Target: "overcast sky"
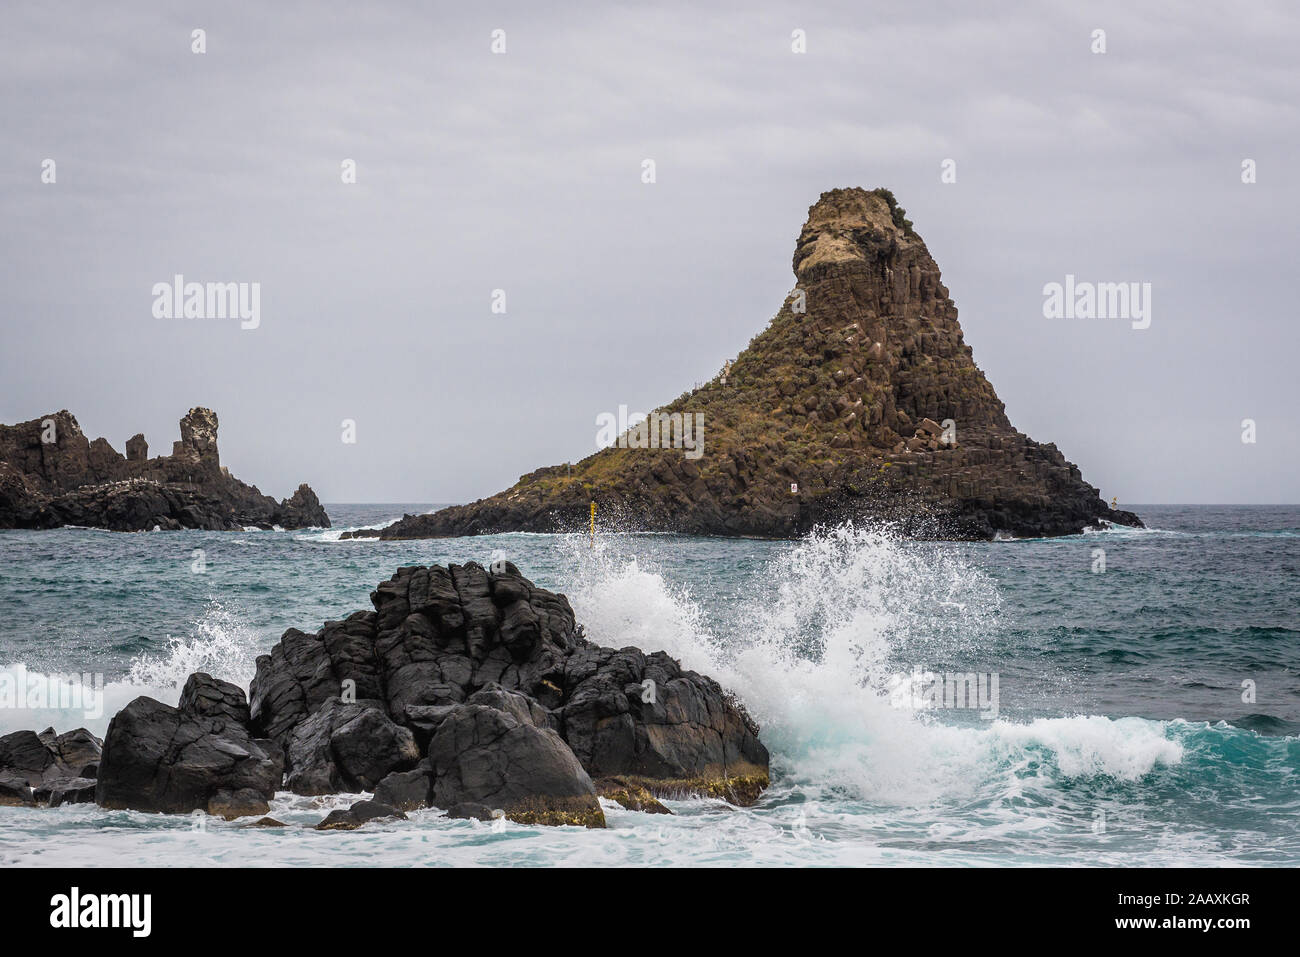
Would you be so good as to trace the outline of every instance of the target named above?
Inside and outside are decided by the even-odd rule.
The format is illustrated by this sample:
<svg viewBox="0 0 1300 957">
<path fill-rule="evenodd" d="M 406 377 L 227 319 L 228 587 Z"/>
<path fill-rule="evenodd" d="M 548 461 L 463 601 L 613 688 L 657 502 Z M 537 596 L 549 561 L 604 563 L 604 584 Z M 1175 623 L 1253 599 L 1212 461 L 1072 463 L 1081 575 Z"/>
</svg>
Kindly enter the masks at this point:
<svg viewBox="0 0 1300 957">
<path fill-rule="evenodd" d="M 1300 20 L 1289 2 L 782 4 L 598 4 L 252 3 L 5 3 L 0 22 L 0 421 L 12 423 L 65 407 L 117 447 L 143 430 L 154 454 L 168 452 L 182 414 L 196 404 L 218 411 L 223 463 L 277 498 L 308 480 L 325 501 L 463 502 L 502 489 L 533 468 L 589 455 L 600 411 L 648 410 L 711 376 L 769 321 L 794 283 L 790 256 L 809 205 L 832 186 L 892 187 L 941 267 L 975 356 L 1022 432 L 1057 444 L 1089 481 L 1121 502 L 1297 502 L 1300 338 L 1295 305 Z M 1152 283 L 1151 328 L 1136 330 L 1125 320 L 1044 318 L 1043 287 L 1070 274 L 1087 281 Z M 261 283 L 261 323 L 154 318 L 152 286 L 180 272 L 187 280 Z M 1244 418 L 1257 421 L 1257 443 L 1241 442 Z M 493 289 L 506 290 L 506 314 L 491 312 Z M 957 182 L 940 182 L 943 160 L 956 160 Z M 1242 183 L 1242 160 L 1257 162 L 1257 183 Z M 342 183 L 343 160 L 357 161 L 357 183 Z M 356 421 L 356 444 L 341 441 L 343 419 Z M 805 30 L 807 53 L 791 52 L 793 30 Z M 657 183 L 641 182 L 645 158 L 656 162 Z M 1105 29 L 1106 53 L 1092 53 L 1094 29 Z M 202 28 L 207 52 L 192 53 L 192 30 Z M 505 30 L 506 53 L 490 51 L 495 29 Z M 56 182 L 42 183 L 43 160 L 55 160 Z"/>
</svg>

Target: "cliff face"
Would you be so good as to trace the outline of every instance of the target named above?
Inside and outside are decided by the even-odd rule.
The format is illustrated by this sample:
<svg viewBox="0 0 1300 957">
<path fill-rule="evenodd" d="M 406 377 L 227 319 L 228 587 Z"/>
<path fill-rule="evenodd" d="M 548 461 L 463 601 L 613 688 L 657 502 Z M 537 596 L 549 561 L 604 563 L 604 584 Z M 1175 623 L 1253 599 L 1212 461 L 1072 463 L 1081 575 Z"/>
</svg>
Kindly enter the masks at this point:
<svg viewBox="0 0 1300 957">
<path fill-rule="evenodd" d="M 190 528 L 225 530 L 247 526 L 296 528 L 329 525 L 329 519 L 314 492 L 304 483 L 291 497 L 279 503 L 230 475 L 220 464 L 217 442 L 218 419 L 213 411 L 195 407 L 180 422 L 181 439 L 173 444 L 172 455 L 148 458 L 148 445 L 139 433 L 127 441 L 125 458 L 104 439 L 87 440 L 74 416 L 65 410 L 12 426 L 0 425 L 0 528 L 48 528 L 75 524 L 121 531 Z"/>
<path fill-rule="evenodd" d="M 624 528 L 708 534 L 784 537 L 801 534 L 819 522 L 865 517 L 895 520 L 916 537 L 989 538 L 1000 532 L 1021 536 L 1073 534 L 1102 520 L 1140 526 L 1138 516 L 1109 508 L 1054 445 L 1037 443 L 1013 428 L 992 386 L 975 364 L 957 319 L 957 310 L 924 243 L 887 190 L 838 189 L 822 194 L 798 237 L 793 262 L 797 284 L 776 316 L 720 377 L 664 406 L 663 413 L 703 414 L 703 452 L 689 456 L 680 448 L 608 448 L 573 465 L 539 469 L 496 496 L 429 515 L 408 516 L 382 532 L 384 538 L 432 537 L 516 530 L 538 531 L 584 527 L 592 500 Z"/>
</svg>

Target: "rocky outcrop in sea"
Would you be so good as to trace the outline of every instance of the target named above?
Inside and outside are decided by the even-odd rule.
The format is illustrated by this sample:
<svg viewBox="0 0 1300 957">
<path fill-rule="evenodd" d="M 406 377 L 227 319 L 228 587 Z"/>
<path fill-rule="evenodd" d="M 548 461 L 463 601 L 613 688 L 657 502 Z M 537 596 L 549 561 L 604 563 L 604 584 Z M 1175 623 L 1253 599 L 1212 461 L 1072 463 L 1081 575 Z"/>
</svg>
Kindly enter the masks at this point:
<svg viewBox="0 0 1300 957">
<path fill-rule="evenodd" d="M 180 421 L 180 440 L 173 444 L 172 454 L 150 458 L 143 434 L 127 440 L 125 457 L 102 438 L 87 440 L 74 416 L 65 410 L 13 426 L 0 425 L 0 528 L 51 528 L 70 525 L 126 531 L 181 529 L 236 530 L 244 527 L 273 528 L 329 527 L 330 521 L 315 493 L 305 483 L 281 503 L 232 476 L 220 463 L 217 441 L 218 417 L 210 409 L 194 408 Z"/>
<path fill-rule="evenodd" d="M 988 539 L 1002 533 L 1023 537 L 1072 534 L 1106 522 L 1139 526 L 1136 514 L 1111 508 L 1053 444 L 1037 442 L 1013 428 L 991 384 L 975 364 L 938 266 L 888 190 L 836 189 L 821 195 L 798 236 L 793 261 L 796 285 L 767 327 L 713 380 L 654 411 L 704 424 L 699 455 L 669 445 L 636 429 L 626 433 L 628 447 L 606 448 L 576 463 L 539 469 L 498 495 L 427 515 L 409 515 L 381 532 L 380 538 L 399 539 L 514 531 L 564 531 L 586 527 L 592 500 L 604 520 L 624 529 L 738 536 L 794 537 L 820 524 L 860 519 L 895 520 L 906 535 L 931 538 Z"/>
<path fill-rule="evenodd" d="M 0 739 L 0 803 L 38 805 L 43 787 L 106 807 L 169 813 L 203 812 L 231 819 L 268 814 L 270 799 L 282 788 L 303 795 L 372 792 L 375 799 L 329 815 L 320 829 L 347 829 L 423 807 L 440 807 L 452 816 L 488 820 L 500 816 L 523 824 L 605 826 L 600 796 L 635 810 L 668 814 L 659 797 L 700 794 L 747 806 L 768 785 L 768 753 L 744 707 L 711 678 L 685 669 L 665 653 L 603 647 L 586 639 L 565 596 L 540 589 L 504 560 L 487 569 L 477 564 L 402 568 L 370 594 L 373 607 L 327 623 L 313 634 L 290 628 L 268 654 L 259 657 L 248 698 L 239 687 L 201 673 L 190 675 L 176 708 L 147 697 L 138 697 L 113 717 L 102 745 L 86 733 L 18 732 Z"/>
<path fill-rule="evenodd" d="M 48 727 L 44 732 L 18 731 L 0 737 L 0 806 L 56 806 L 73 803 L 92 803 L 94 799 L 102 742 L 84 728 L 58 734 Z"/>
</svg>

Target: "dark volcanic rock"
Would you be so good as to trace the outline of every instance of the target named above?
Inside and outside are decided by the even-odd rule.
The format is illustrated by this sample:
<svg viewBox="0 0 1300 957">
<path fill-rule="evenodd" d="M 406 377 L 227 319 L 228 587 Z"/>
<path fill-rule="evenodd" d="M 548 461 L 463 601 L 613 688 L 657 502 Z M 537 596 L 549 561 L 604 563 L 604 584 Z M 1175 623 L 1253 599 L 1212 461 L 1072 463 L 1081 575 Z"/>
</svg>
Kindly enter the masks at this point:
<svg viewBox="0 0 1300 957">
<path fill-rule="evenodd" d="M 273 523 L 287 529 L 310 527 L 330 527 L 330 522 L 326 513 L 316 494 L 307 483 L 302 483 L 295 491 L 291 497 L 281 502 L 273 516 Z"/>
<path fill-rule="evenodd" d="M 508 711 L 481 704 L 467 704 L 456 709 L 439 727 L 429 746 L 433 785 L 432 799 L 435 806 L 450 807 L 466 803 L 480 804 L 503 811 L 506 817 L 519 823 L 603 827 L 606 823 L 590 778 L 566 743 L 556 732 L 525 719 L 527 707 Z"/>
<path fill-rule="evenodd" d="M 268 655 L 259 657 L 249 703 L 240 688 L 202 673 L 191 674 L 174 708 L 147 697 L 138 697 L 113 717 L 103 745 L 85 729 L 64 733 L 20 731 L 0 737 L 0 805 L 56 805 L 94 800 L 103 807 L 172 813 L 200 810 L 229 819 L 264 816 L 281 782 L 297 793 L 310 795 L 374 790 L 376 799 L 330 815 L 319 827 L 340 830 L 430 804 L 482 820 L 502 816 L 523 824 L 605 826 L 598 793 L 638 811 L 665 813 L 654 795 L 699 794 L 750 804 L 768 784 L 768 755 L 743 707 L 711 679 L 684 669 L 666 654 L 595 646 L 577 628 L 567 598 L 537 587 L 508 562 L 497 562 L 490 571 L 476 564 L 403 568 L 370 595 L 374 609 L 326 623 L 316 635 L 289 629 Z"/>
<path fill-rule="evenodd" d="M 30 731 L 17 731 L 0 738 L 0 805 L 6 804 L 59 806 L 63 804 L 93 802 L 96 785 L 95 777 L 100 756 L 101 741 L 84 728 L 57 735 L 51 727 L 40 734 Z"/>
<path fill-rule="evenodd" d="M 519 823 L 604 826 L 604 819 L 590 777 L 553 727 L 558 723 L 550 712 L 530 697 L 492 685 L 471 695 L 466 704 L 438 707 L 441 717 L 434 725 L 427 757 L 416 770 L 389 774 L 375 790 L 375 800 L 406 810 L 425 806 L 454 807 L 463 805 L 486 806 Z"/>
<path fill-rule="evenodd" d="M 565 664 L 566 700 L 561 710 L 566 738 L 583 765 L 595 779 L 620 778 L 619 790 L 629 785 L 671 790 L 654 782 L 675 781 L 679 791 L 710 794 L 740 804 L 752 803 L 766 783 L 768 753 L 758 740 L 757 727 L 743 710 L 731 706 L 721 687 L 710 678 L 683 671 L 678 663 L 661 651 L 650 656 L 630 647 L 621 651 L 591 646 L 572 655 Z"/>
<path fill-rule="evenodd" d="M 803 535 L 815 525 L 862 519 L 895 521 L 906 535 L 930 538 L 990 538 L 1000 531 L 1021 537 L 1072 534 L 1104 522 L 1141 526 L 1137 515 L 1110 508 L 1054 445 L 1038 443 L 1013 428 L 991 384 L 975 364 L 937 264 L 888 190 L 836 189 L 821 195 L 798 236 L 793 262 L 797 285 L 777 315 L 721 375 L 656 411 L 704 417 L 703 447 L 693 459 L 679 447 L 607 448 L 573 465 L 539 468 L 499 495 L 428 515 L 409 515 L 381 532 L 382 539 L 396 539 L 586 528 L 591 500 L 596 500 L 603 523 L 614 527 L 703 534 L 787 537 Z"/>
<path fill-rule="evenodd" d="M 35 789 L 33 796 L 36 803 L 47 805 L 52 808 L 65 804 L 84 803 L 94 803 L 97 784 L 96 779 L 84 777 L 63 778 L 43 785 Z"/>
<path fill-rule="evenodd" d="M 406 820 L 406 815 L 398 809 L 375 801 L 360 801 L 345 810 L 340 809 L 332 811 L 314 828 L 318 830 L 353 830 L 371 821 L 386 819 Z"/>
<path fill-rule="evenodd" d="M 20 772 L 0 769 L 0 806 L 32 806 L 35 802 L 33 798 L 33 790 L 29 785 L 27 776 Z"/>
<path fill-rule="evenodd" d="M 682 668 L 666 654 L 601 648 L 578 633 L 568 599 L 535 586 L 506 561 L 488 570 L 476 564 L 403 568 L 371 594 L 373 610 L 328 623 L 315 635 L 290 628 L 269 654 L 259 657 L 249 697 L 253 732 L 280 741 L 289 753 L 290 787 L 305 793 L 377 788 L 376 795 L 397 806 L 482 804 L 520 821 L 603 824 L 591 779 L 611 779 L 611 792 L 715 795 L 739 803 L 751 803 L 768 782 L 768 757 L 746 712 L 715 681 Z"/>
<path fill-rule="evenodd" d="M 603 778 L 599 785 L 602 796 L 614 801 L 629 810 L 658 814 L 671 814 L 672 812 L 658 800 L 654 796 L 648 789 L 634 780 L 620 777 Z"/>
<path fill-rule="evenodd" d="M 217 442 L 217 417 L 210 409 L 194 408 L 180 421 L 181 440 L 174 444 L 172 455 L 148 459 L 148 446 L 141 434 L 129 439 L 125 458 L 102 439 L 88 441 L 73 415 L 63 411 L 13 426 L 0 426 L 0 528 L 52 528 L 68 524 L 122 531 L 192 528 L 228 530 L 247 526 L 297 528 L 331 524 L 315 493 L 304 484 L 289 498 L 279 503 L 230 475 L 220 464 Z"/>
<path fill-rule="evenodd" d="M 56 735 L 51 727 L 40 734 L 30 731 L 19 731 L 0 737 L 0 772 L 22 779 L 30 787 L 38 790 L 48 786 L 71 787 L 70 781 L 96 777 L 101 745 L 100 740 L 84 728 Z"/>
<path fill-rule="evenodd" d="M 47 771 L 53 768 L 55 761 L 53 753 L 35 732 L 23 730 L 11 733 L 0 738 L 0 769 L 22 777 L 30 787 L 36 787 L 43 783 Z"/>
<path fill-rule="evenodd" d="M 466 704 L 490 707 L 514 717 L 518 722 L 531 725 L 540 729 L 556 729 L 560 726 L 557 716 L 530 697 L 514 691 L 508 691 L 497 685 L 492 684 L 472 694 L 467 700 Z"/>
<path fill-rule="evenodd" d="M 269 804 L 265 796 L 259 791 L 249 788 L 219 789 L 209 799 L 206 806 L 207 813 L 230 821 L 242 817 L 264 815 L 269 811 Z"/>
<path fill-rule="evenodd" d="M 406 811 L 426 807 L 430 804 L 431 788 L 430 768 L 427 759 L 422 761 L 414 769 L 407 771 L 394 771 L 387 775 L 374 790 L 374 801 Z"/>
<path fill-rule="evenodd" d="M 81 728 L 76 730 L 53 736 L 49 744 L 56 765 L 75 776 L 93 778 L 97 776 L 97 767 L 101 757 L 102 742 L 87 730 Z M 53 730 L 49 729 L 46 734 L 53 735 Z"/>
<path fill-rule="evenodd" d="M 468 802 L 452 805 L 447 811 L 447 817 L 454 819 L 468 819 L 489 822 L 495 819 L 497 815 L 493 810 L 485 805 Z"/>
<path fill-rule="evenodd" d="M 128 461 L 139 462 L 145 462 L 148 458 L 148 445 L 143 434 L 138 433 L 126 441 L 126 456 Z"/>
<path fill-rule="evenodd" d="M 198 672 L 189 677 L 176 709 L 148 697 L 137 698 L 113 717 L 102 749 L 95 801 L 103 807 L 174 813 L 183 813 L 199 809 L 222 813 L 232 808 L 252 806 L 248 791 L 266 800 L 273 796 L 282 779 L 283 761 L 275 742 L 257 740 L 249 733 L 246 700 L 240 688 Z"/>
<path fill-rule="evenodd" d="M 344 703 L 335 697 L 294 727 L 286 749 L 288 776 L 286 786 L 297 794 L 315 795 L 349 791 L 371 790 L 392 771 L 409 769 L 420 759 L 420 752 L 410 729 L 395 724 L 381 708 L 361 703 Z"/>
</svg>

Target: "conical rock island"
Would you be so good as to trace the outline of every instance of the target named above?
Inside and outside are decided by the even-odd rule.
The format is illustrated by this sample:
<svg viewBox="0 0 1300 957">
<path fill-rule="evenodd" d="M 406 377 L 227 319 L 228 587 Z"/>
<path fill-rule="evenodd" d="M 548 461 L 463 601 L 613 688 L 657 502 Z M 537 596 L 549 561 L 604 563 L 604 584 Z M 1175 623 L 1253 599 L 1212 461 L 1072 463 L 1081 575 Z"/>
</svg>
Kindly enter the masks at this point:
<svg viewBox="0 0 1300 957">
<path fill-rule="evenodd" d="M 538 469 L 496 496 L 426 515 L 408 516 L 379 533 L 385 539 L 452 536 L 509 531 L 555 531 L 586 527 L 591 501 L 622 529 L 736 536 L 787 537 L 801 535 L 817 524 L 847 520 L 890 520 L 914 537 L 976 539 L 1074 534 L 1104 521 L 1141 526 L 1138 516 L 1110 508 L 1054 445 L 1036 442 L 1013 427 L 992 385 L 974 362 L 938 267 L 890 191 L 853 188 L 823 192 L 800 232 L 792 261 L 797 285 L 771 321 L 716 379 L 654 411 L 650 423 L 623 433 L 616 447 L 605 448 L 577 463 Z"/>
</svg>

